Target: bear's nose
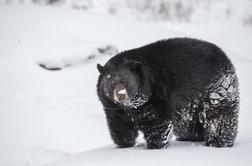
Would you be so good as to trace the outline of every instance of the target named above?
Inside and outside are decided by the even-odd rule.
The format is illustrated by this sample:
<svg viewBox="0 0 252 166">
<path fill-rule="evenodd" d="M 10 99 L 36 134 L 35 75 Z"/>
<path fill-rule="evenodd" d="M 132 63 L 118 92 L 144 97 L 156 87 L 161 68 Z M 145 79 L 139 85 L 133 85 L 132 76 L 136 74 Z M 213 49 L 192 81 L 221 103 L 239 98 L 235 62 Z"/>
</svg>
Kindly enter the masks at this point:
<svg viewBox="0 0 252 166">
<path fill-rule="evenodd" d="M 113 95 L 113 99 L 117 102 L 122 103 L 127 101 L 128 99 L 128 95 L 126 87 L 122 84 L 120 83 L 119 83 L 114 86 Z"/>
</svg>

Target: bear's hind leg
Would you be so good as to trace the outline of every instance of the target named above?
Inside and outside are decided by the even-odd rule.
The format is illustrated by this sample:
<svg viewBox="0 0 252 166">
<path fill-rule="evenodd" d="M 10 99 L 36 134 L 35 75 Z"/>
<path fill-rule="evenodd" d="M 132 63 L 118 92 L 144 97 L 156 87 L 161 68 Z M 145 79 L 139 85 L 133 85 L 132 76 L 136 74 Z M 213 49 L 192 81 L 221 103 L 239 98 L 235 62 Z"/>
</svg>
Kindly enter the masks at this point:
<svg viewBox="0 0 252 166">
<path fill-rule="evenodd" d="M 193 102 L 188 103 L 190 104 L 186 104 L 186 107 L 178 108 L 175 114 L 173 121 L 174 125 L 174 129 L 173 131 L 177 141 L 194 141 L 192 142 L 204 141 L 204 131 L 202 126 L 199 121 L 199 117 L 198 112 L 203 109 L 201 107 L 197 99 Z"/>
<path fill-rule="evenodd" d="M 176 134 L 176 140 L 179 141 L 184 141 L 199 142 L 204 141 L 203 130 L 204 129 L 196 129 L 199 130 L 190 134 L 186 135 L 182 134 L 184 135 Z"/>
<path fill-rule="evenodd" d="M 233 146 L 234 141 L 236 137 L 238 128 L 238 121 L 239 103 L 239 99 L 238 82 L 235 74 L 229 75 L 224 76 L 215 84 L 209 87 L 208 93 L 203 103 L 203 109 L 201 113 L 200 120 L 203 125 L 204 129 L 204 138 L 207 146 L 220 147 L 229 147 Z"/>
<path fill-rule="evenodd" d="M 232 147 L 237 134 L 238 113 L 237 108 L 229 108 L 225 107 L 223 108 L 219 108 L 219 110 L 215 110 L 213 111 L 217 113 L 214 115 L 206 115 L 207 117 L 205 122 L 204 123 L 204 137 L 206 144 L 206 146 L 217 147 Z"/>
</svg>

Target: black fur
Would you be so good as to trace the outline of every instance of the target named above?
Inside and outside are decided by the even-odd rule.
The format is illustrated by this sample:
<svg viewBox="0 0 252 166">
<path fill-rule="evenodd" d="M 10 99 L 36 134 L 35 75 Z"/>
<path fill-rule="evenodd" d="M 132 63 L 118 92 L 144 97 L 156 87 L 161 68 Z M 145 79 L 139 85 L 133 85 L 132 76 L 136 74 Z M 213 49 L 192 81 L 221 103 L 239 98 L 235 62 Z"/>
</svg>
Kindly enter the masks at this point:
<svg viewBox="0 0 252 166">
<path fill-rule="evenodd" d="M 165 148 L 168 144 L 168 138 L 172 130 L 178 141 L 205 141 L 207 146 L 222 147 L 232 146 L 237 134 L 237 130 L 239 103 L 239 99 L 238 82 L 234 67 L 223 51 L 215 45 L 204 41 L 186 38 L 174 38 L 160 41 L 145 46 L 120 53 L 113 57 L 106 63 L 104 67 L 98 64 L 98 69 L 100 73 L 99 79 L 97 85 L 98 96 L 104 107 L 108 125 L 112 138 L 119 147 L 130 147 L 134 145 L 139 130 L 142 131 L 147 142 L 147 147 L 151 149 L 156 148 Z M 130 102 L 126 103 L 118 103 L 112 100 L 113 85 L 117 83 L 122 83 L 127 89 L 129 94 Z"/>
</svg>

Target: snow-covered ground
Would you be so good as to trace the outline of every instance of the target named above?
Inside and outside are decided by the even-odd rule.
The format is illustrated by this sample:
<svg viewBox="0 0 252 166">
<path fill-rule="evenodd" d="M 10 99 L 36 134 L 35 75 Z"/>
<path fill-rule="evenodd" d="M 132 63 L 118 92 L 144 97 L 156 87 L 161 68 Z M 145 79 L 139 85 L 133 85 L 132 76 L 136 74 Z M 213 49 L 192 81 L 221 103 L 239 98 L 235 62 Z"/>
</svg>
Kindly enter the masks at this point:
<svg viewBox="0 0 252 166">
<path fill-rule="evenodd" d="M 58 165 L 90 165 L 94 164 L 101 165 L 127 165 L 132 162 L 141 165 L 186 165 L 252 165 L 252 127 L 250 106 L 252 90 L 251 86 L 252 80 L 251 74 L 252 70 L 252 29 L 235 23 L 230 20 L 224 23 L 212 22 L 202 24 L 198 23 L 161 23 L 157 24 L 153 23 L 140 22 L 121 16 L 112 16 L 91 12 L 77 11 L 52 7 L 20 6 L 10 6 L 0 5 L 0 122 L 0 166 L 23 166 L 47 164 L 51 166 Z M 120 51 L 140 46 L 158 40 L 175 36 L 180 37 L 196 37 L 216 43 L 226 51 L 236 66 L 240 82 L 241 98 L 241 106 L 239 132 L 235 147 L 222 149 L 205 147 L 199 143 L 181 142 L 173 142 L 167 150 L 146 150 L 141 138 L 136 148 L 122 149 L 115 149 L 109 136 L 102 107 L 96 95 L 96 83 L 98 75 L 96 68 L 96 62 L 104 64 L 111 55 L 97 53 L 97 48 L 103 48 L 110 45 L 116 48 Z M 58 71 L 49 71 L 39 67 L 38 62 L 62 67 L 68 64 L 75 64 Z M 94 55 L 94 59 L 87 58 Z"/>
</svg>

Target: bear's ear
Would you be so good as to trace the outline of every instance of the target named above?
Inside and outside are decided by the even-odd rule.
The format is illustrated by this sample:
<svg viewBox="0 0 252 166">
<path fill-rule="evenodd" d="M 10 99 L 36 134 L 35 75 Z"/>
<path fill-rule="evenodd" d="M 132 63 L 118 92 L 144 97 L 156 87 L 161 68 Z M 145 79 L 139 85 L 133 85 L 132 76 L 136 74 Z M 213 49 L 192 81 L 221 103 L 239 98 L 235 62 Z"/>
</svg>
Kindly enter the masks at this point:
<svg viewBox="0 0 252 166">
<path fill-rule="evenodd" d="M 98 63 L 97 66 L 97 68 L 100 74 L 104 74 L 104 67 Z"/>
<path fill-rule="evenodd" d="M 131 61 L 130 64 L 130 69 L 133 71 L 137 72 L 141 72 L 142 70 L 142 63 L 137 61 Z"/>
</svg>

